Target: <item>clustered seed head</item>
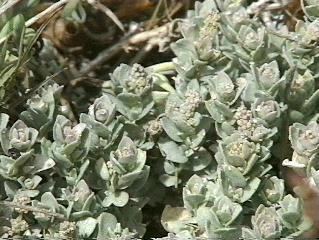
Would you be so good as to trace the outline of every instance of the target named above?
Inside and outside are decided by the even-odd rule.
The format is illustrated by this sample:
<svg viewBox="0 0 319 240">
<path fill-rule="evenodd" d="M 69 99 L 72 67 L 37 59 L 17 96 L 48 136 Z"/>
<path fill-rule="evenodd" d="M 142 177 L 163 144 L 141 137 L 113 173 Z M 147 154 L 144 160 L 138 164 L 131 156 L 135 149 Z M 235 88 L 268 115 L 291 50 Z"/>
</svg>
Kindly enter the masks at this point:
<svg viewBox="0 0 319 240">
<path fill-rule="evenodd" d="M 61 239 L 75 239 L 76 231 L 76 226 L 75 222 L 63 221 L 65 222 L 60 223 L 59 230 L 59 235 Z"/>
<path fill-rule="evenodd" d="M 308 27 L 308 31 L 310 35 L 311 33 L 312 38 L 316 40 L 317 42 L 319 39 L 319 21 L 317 18 L 316 20 L 310 23 Z"/>
<path fill-rule="evenodd" d="M 235 119 L 238 126 L 241 127 L 245 127 L 250 121 L 253 117 L 252 111 L 247 109 L 244 105 L 241 105 L 236 111 L 234 115 L 234 119 Z"/>
<path fill-rule="evenodd" d="M 196 91 L 190 91 L 192 90 L 185 92 L 185 99 L 187 103 L 191 105 L 195 108 L 197 108 L 201 102 L 201 98 L 200 94 Z"/>
<path fill-rule="evenodd" d="M 163 129 L 160 121 L 156 120 L 153 120 L 148 123 L 148 125 L 147 132 L 152 136 L 156 135 L 162 132 Z"/>
<path fill-rule="evenodd" d="M 107 167 L 110 175 L 112 175 L 116 174 L 116 172 L 114 168 L 114 165 L 111 161 L 107 161 L 106 164 Z"/>
<path fill-rule="evenodd" d="M 246 11 L 238 11 L 234 13 L 233 12 L 232 19 L 234 23 L 240 23 L 247 19 L 248 15 Z"/>
<path fill-rule="evenodd" d="M 304 76 L 298 75 L 298 76 L 295 80 L 296 81 L 293 81 L 291 88 L 291 92 L 295 93 L 299 91 L 300 91 L 301 88 L 302 90 L 305 84 L 305 81 L 303 77 Z"/>
<path fill-rule="evenodd" d="M 243 147 L 243 143 L 241 142 L 237 142 L 233 144 L 232 145 L 230 149 L 229 148 L 229 153 L 232 155 L 237 155 L 237 156 L 242 154 Z"/>
<path fill-rule="evenodd" d="M 195 119 L 193 119 L 196 110 L 199 106 L 202 101 L 200 94 L 196 91 L 194 91 L 190 90 L 185 93 L 185 100 L 179 107 L 177 103 L 173 102 L 168 102 L 165 109 L 165 113 L 168 115 L 175 112 L 181 114 L 182 116 L 178 115 L 181 117 L 191 125 L 195 125 Z"/>
<path fill-rule="evenodd" d="M 36 94 L 35 96 L 27 100 L 27 103 L 31 108 L 42 111 L 42 112 L 46 112 L 48 108 L 48 104 L 45 102 L 43 100 L 39 94 Z"/>
<path fill-rule="evenodd" d="M 167 102 L 165 109 L 165 114 L 168 115 L 170 114 L 168 113 L 174 112 L 178 112 L 179 110 L 179 108 L 176 102 L 169 101 L 171 102 Z"/>
<path fill-rule="evenodd" d="M 40 212 L 33 212 L 33 215 L 37 218 L 41 218 L 45 219 L 48 218 L 48 215 L 44 213 Z M 51 210 L 50 209 L 46 209 L 46 211 L 51 212 Z"/>
<path fill-rule="evenodd" d="M 265 111 L 263 112 L 268 112 L 268 113 L 276 110 L 273 104 L 270 104 L 273 102 L 269 101 L 264 101 L 266 102 L 263 102 L 256 107 L 256 112 Z"/>
<path fill-rule="evenodd" d="M 23 183 L 24 183 L 25 187 L 28 189 L 32 189 L 34 187 L 34 183 L 33 179 L 29 178 L 26 178 Z"/>
<path fill-rule="evenodd" d="M 218 30 L 219 26 L 218 26 L 220 18 L 220 16 L 217 12 L 213 12 L 209 14 L 208 15 L 204 21 L 204 25 L 200 30 L 200 39 L 202 38 L 213 37 L 216 33 Z"/>
<path fill-rule="evenodd" d="M 96 120 L 102 122 L 106 120 L 109 115 L 109 111 L 106 109 L 98 109 L 95 114 L 96 116 Z"/>
<path fill-rule="evenodd" d="M 18 235 L 22 234 L 26 231 L 28 230 L 29 226 L 29 224 L 23 219 L 21 218 L 23 217 L 19 217 L 15 219 L 12 219 L 10 220 L 11 226 L 12 235 Z"/>
<path fill-rule="evenodd" d="M 140 94 L 144 92 L 145 90 L 146 89 L 150 87 L 150 84 L 151 78 L 147 73 L 144 68 L 144 67 L 139 64 L 135 63 L 136 64 L 133 64 L 129 77 L 129 81 L 127 83 L 128 90 L 133 92 L 137 94 Z"/>
<path fill-rule="evenodd" d="M 240 77 L 236 79 L 236 83 L 237 87 L 243 87 L 247 85 L 247 79 L 243 77 Z"/>
<path fill-rule="evenodd" d="M 185 103 L 182 104 L 179 109 L 179 112 L 183 114 L 184 115 L 186 120 L 192 117 L 196 109 L 197 108 L 192 105 L 190 105 L 185 102 Z"/>
<path fill-rule="evenodd" d="M 73 127 L 69 125 L 65 126 L 64 125 L 63 132 L 65 138 L 65 142 L 67 143 L 70 143 L 76 141 L 81 137 L 82 133 L 86 126 L 85 124 L 81 123 Z"/>
<path fill-rule="evenodd" d="M 250 136 L 253 131 L 258 127 L 257 120 L 253 118 L 253 116 L 252 111 L 247 109 L 246 107 L 242 105 L 237 110 L 234 115 L 234 118 L 238 127 L 238 130 L 242 132 L 244 135 L 249 136 Z"/>
<path fill-rule="evenodd" d="M 115 151 L 116 156 L 120 159 L 123 158 L 129 158 L 133 156 L 134 156 L 135 153 L 134 152 L 132 148 L 128 147 L 124 147 L 121 149 L 119 149 Z"/>
<path fill-rule="evenodd" d="M 228 189 L 228 192 L 233 199 L 239 201 L 243 195 L 244 191 L 243 189 L 238 187 L 234 187 L 230 185 L 229 184 L 227 191 Z"/>
<path fill-rule="evenodd" d="M 270 67 L 266 67 L 262 69 L 261 68 L 260 75 L 262 76 L 266 79 L 271 79 L 275 78 L 276 74 L 275 70 Z"/>
<path fill-rule="evenodd" d="M 15 128 L 12 129 L 12 141 L 16 143 L 24 143 L 29 141 L 29 129 L 25 123 L 21 121 L 20 121 Z"/>
<path fill-rule="evenodd" d="M 245 38 L 245 43 L 250 46 L 252 46 L 250 45 L 254 46 L 258 43 L 259 39 L 257 33 L 255 32 L 251 32 L 247 34 Z"/>
<path fill-rule="evenodd" d="M 13 200 L 13 203 L 18 205 L 25 206 L 30 204 L 31 202 L 30 196 L 29 198 L 28 196 L 21 194 L 17 194 Z M 28 210 L 20 208 L 15 208 L 14 210 L 20 213 L 27 213 L 28 211 Z"/>
<path fill-rule="evenodd" d="M 201 98 L 198 92 L 194 91 L 187 91 L 185 95 L 185 101 L 179 108 L 179 112 L 183 114 L 184 115 L 186 120 L 188 120 L 192 118 L 193 117 L 196 110 L 199 106 L 201 102 Z"/>
<path fill-rule="evenodd" d="M 315 134 L 314 132 L 310 130 L 307 130 L 301 134 L 301 138 L 305 139 L 306 140 L 310 140 L 318 138 L 318 136 L 313 135 Z"/>
</svg>

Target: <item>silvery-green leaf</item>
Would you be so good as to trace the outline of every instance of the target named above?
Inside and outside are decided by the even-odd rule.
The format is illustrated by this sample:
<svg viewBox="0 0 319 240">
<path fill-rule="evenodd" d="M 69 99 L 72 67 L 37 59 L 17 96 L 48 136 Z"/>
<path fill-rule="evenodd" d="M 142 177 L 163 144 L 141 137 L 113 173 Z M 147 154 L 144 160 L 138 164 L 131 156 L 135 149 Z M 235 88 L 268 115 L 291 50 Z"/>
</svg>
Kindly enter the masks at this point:
<svg viewBox="0 0 319 240">
<path fill-rule="evenodd" d="M 247 184 L 247 182 L 244 176 L 243 175 L 237 168 L 230 166 L 225 165 L 223 169 L 227 178 L 229 178 L 229 180 L 234 187 L 239 187 L 244 188 Z"/>
<path fill-rule="evenodd" d="M 145 98 L 142 99 L 143 105 L 143 109 L 138 119 L 142 119 L 143 118 L 151 111 L 154 106 L 155 102 L 151 99 Z"/>
<path fill-rule="evenodd" d="M 88 159 L 86 159 L 79 169 L 78 174 L 76 181 L 77 184 L 83 177 L 89 166 L 90 162 L 90 160 Z"/>
<path fill-rule="evenodd" d="M 212 208 L 217 216 L 220 222 L 223 226 L 228 227 L 238 218 L 241 213 L 243 209 L 241 205 L 232 201 L 231 199 L 226 196 L 217 196 L 213 206 Z"/>
<path fill-rule="evenodd" d="M 191 220 L 192 216 L 190 212 L 184 208 L 182 207 L 172 207 L 168 205 L 167 204 L 162 213 L 161 221 L 162 225 L 166 231 L 174 233 L 177 233 L 184 228 L 187 223 Z"/>
<path fill-rule="evenodd" d="M 175 113 L 175 117 L 173 118 L 171 118 L 178 129 L 186 135 L 191 136 L 195 134 L 195 128 L 188 123 L 182 116 L 181 114 Z"/>
<path fill-rule="evenodd" d="M 130 189 L 134 189 L 134 191 L 140 191 L 145 185 L 149 179 L 150 169 L 150 167 L 146 165 L 139 175 L 138 178 L 136 178 L 134 182 L 130 185 Z"/>
<path fill-rule="evenodd" d="M 69 158 L 63 153 L 63 147 L 55 145 L 55 141 L 51 146 L 49 154 L 50 158 L 52 158 L 57 165 L 61 165 L 65 167 L 65 168 L 69 168 L 73 165 Z"/>
<path fill-rule="evenodd" d="M 91 195 L 91 191 L 89 187 L 85 181 L 83 179 L 79 181 L 74 188 L 73 192 L 74 198 L 74 209 L 79 210 L 77 211 L 81 210 L 85 202 L 89 197 Z"/>
<path fill-rule="evenodd" d="M 269 239 L 280 238 L 282 229 L 281 223 L 279 218 L 274 207 L 269 207 L 267 208 L 263 205 L 259 205 L 259 206 L 256 211 L 254 216 L 252 216 L 252 225 L 255 232 L 263 239 Z"/>
<path fill-rule="evenodd" d="M 19 189 L 19 187 L 18 183 L 14 182 L 15 181 L 11 181 L 7 180 L 9 181 L 4 181 L 4 185 L 5 193 L 10 199 L 13 199 Z"/>
<path fill-rule="evenodd" d="M 168 92 L 158 91 L 154 91 L 156 90 L 152 91 L 152 98 L 155 103 L 161 107 L 163 107 L 165 105 L 165 101 L 166 101 L 169 95 L 169 93 Z"/>
<path fill-rule="evenodd" d="M 310 70 L 307 70 L 303 75 L 299 74 L 296 70 L 294 73 L 290 88 L 288 94 L 288 100 L 290 104 L 293 104 L 294 108 L 297 109 L 303 104 L 305 100 L 311 97 L 315 91 L 315 83 L 314 78 Z"/>
<path fill-rule="evenodd" d="M 184 204 L 187 209 L 192 210 L 196 209 L 204 203 L 205 199 L 206 198 L 202 195 L 197 195 L 193 194 L 195 195 L 188 195 L 184 197 L 183 198 Z"/>
<path fill-rule="evenodd" d="M 269 205 L 277 203 L 283 198 L 284 194 L 284 183 L 283 179 L 279 179 L 279 178 L 275 176 L 271 176 L 271 177 L 262 182 L 262 188 L 259 194 L 263 200 L 264 200 L 265 204 Z"/>
<path fill-rule="evenodd" d="M 95 194 L 92 192 L 90 196 L 86 199 L 81 210 L 84 211 L 89 211 L 92 209 L 92 205 L 93 207 L 95 202 L 96 197 L 95 199 Z"/>
<path fill-rule="evenodd" d="M 99 158 L 96 162 L 95 166 L 95 170 L 98 174 L 103 180 L 108 180 L 110 176 L 108 169 L 104 160 L 105 159 Z"/>
<path fill-rule="evenodd" d="M 88 218 L 78 221 L 77 224 L 78 229 L 79 233 L 79 237 L 83 237 L 87 238 L 91 236 L 95 229 L 97 224 L 97 220 L 91 217 L 88 217 Z"/>
<path fill-rule="evenodd" d="M 176 167 L 173 162 L 168 161 L 164 161 L 164 166 L 163 166 L 166 173 L 170 174 L 174 174 L 176 170 Z"/>
<path fill-rule="evenodd" d="M 8 154 L 8 150 L 10 149 L 10 145 L 9 130 L 5 129 L 1 129 L 0 134 L 0 140 L 2 149 L 5 154 Z"/>
<path fill-rule="evenodd" d="M 245 240 L 249 240 L 258 239 L 254 231 L 251 229 L 244 227 L 242 229 L 242 238 Z"/>
<path fill-rule="evenodd" d="M 172 176 L 167 174 L 164 174 L 160 176 L 159 179 L 162 184 L 167 187 L 177 186 L 178 185 L 180 181 L 179 180 L 176 176 Z"/>
<path fill-rule="evenodd" d="M 319 9 L 319 5 L 312 5 L 310 6 L 305 6 L 306 11 L 309 16 L 319 17 L 319 13 L 318 15 Z"/>
<path fill-rule="evenodd" d="M 183 142 L 183 139 L 181 137 L 183 134 L 176 126 L 173 121 L 172 121 L 168 118 L 167 117 L 163 117 L 162 119 L 161 117 L 161 121 L 163 128 L 169 137 L 173 140 L 177 142 Z"/>
<path fill-rule="evenodd" d="M 218 122 L 222 122 L 226 120 L 224 119 L 229 119 L 231 118 L 233 114 L 229 107 L 222 103 L 217 100 L 214 100 L 212 99 L 205 102 L 205 105 L 208 111 L 214 120 Z"/>
<path fill-rule="evenodd" d="M 129 200 L 129 196 L 128 193 L 127 193 L 123 191 L 119 192 L 115 192 L 114 195 L 114 200 L 113 204 L 118 207 L 122 207 L 126 205 Z"/>
<path fill-rule="evenodd" d="M 33 189 L 37 188 L 37 187 L 40 183 L 42 181 L 42 177 L 38 176 L 39 175 L 35 175 L 30 178 L 25 179 L 23 183 L 26 188 L 29 189 Z"/>
<path fill-rule="evenodd" d="M 47 170 L 55 166 L 55 164 L 54 160 L 43 155 L 36 154 L 34 159 L 32 161 L 32 165 L 34 166 L 34 170 L 30 173 L 34 174 L 43 171 Z"/>
<path fill-rule="evenodd" d="M 110 232 L 112 232 L 115 228 L 116 230 L 117 221 L 116 217 L 113 215 L 109 213 L 103 213 L 99 216 L 98 221 L 98 231 L 97 240 L 104 240 L 109 238 L 110 236 Z"/>
<path fill-rule="evenodd" d="M 190 157 L 189 164 L 191 170 L 197 172 L 195 171 L 200 171 L 207 167 L 211 162 L 213 159 L 211 155 L 205 148 L 202 147 Z"/>
<path fill-rule="evenodd" d="M 91 129 L 99 136 L 105 138 L 107 138 L 110 134 L 110 132 L 106 126 L 99 122 L 97 122 L 91 119 L 89 115 L 85 114 L 82 113 L 80 116 L 80 122 L 83 123 L 84 123 Z"/>
<path fill-rule="evenodd" d="M 172 50 L 176 55 L 178 59 L 183 59 L 187 58 L 196 59 L 197 57 L 197 52 L 193 43 L 188 40 L 184 39 L 181 39 L 171 45 L 171 48 Z"/>
<path fill-rule="evenodd" d="M 64 132 L 64 128 L 67 127 L 71 127 L 71 121 L 64 116 L 62 115 L 58 115 L 56 118 L 53 128 L 53 139 L 56 141 L 60 143 L 64 143 L 65 139 Z"/>
<path fill-rule="evenodd" d="M 22 154 L 21 155 L 18 159 L 15 159 L 15 160 L 11 166 L 8 170 L 8 174 L 9 176 L 13 176 L 17 174 L 18 173 L 20 168 L 32 157 L 34 151 L 32 148 L 31 150 Z M 1 158 L 0 160 L 1 162 Z"/>
<path fill-rule="evenodd" d="M 208 232 L 208 235 L 212 234 L 218 229 L 223 227 L 213 210 L 207 207 L 201 207 L 197 210 L 196 215 L 196 217 L 198 224 Z"/>
<path fill-rule="evenodd" d="M 9 157 L 2 155 L 0 155 L 0 175 L 2 175 L 4 177 L 9 177 L 8 175 L 11 168 L 12 168 L 12 164 L 13 165 L 15 160 Z"/>
<path fill-rule="evenodd" d="M 187 143 L 191 146 L 190 147 L 194 149 L 198 147 L 204 140 L 206 135 L 206 133 L 205 129 L 200 130 L 195 136 L 194 136 L 190 138 L 191 143 Z"/>
<path fill-rule="evenodd" d="M 174 93 L 175 91 L 175 90 L 171 85 L 168 80 L 167 77 L 162 74 L 157 73 L 153 73 L 152 76 L 154 80 L 154 85 L 160 86 L 163 89 L 169 92 L 170 92 Z"/>
<path fill-rule="evenodd" d="M 127 117 L 129 120 L 134 121 L 140 119 L 140 114 L 142 113 L 143 109 L 143 108 L 140 97 L 134 94 L 130 93 L 122 93 L 118 95 L 116 99 L 116 105 L 118 110 L 122 115 Z"/>
<path fill-rule="evenodd" d="M 80 212 L 75 212 L 71 213 L 70 219 L 74 221 L 77 221 L 84 218 L 91 217 L 93 216 L 91 215 L 93 215 L 91 211 L 78 211 Z"/>
<path fill-rule="evenodd" d="M 308 113 L 306 112 L 311 112 L 315 107 L 317 104 L 319 100 L 319 89 L 313 93 L 310 98 L 307 99 L 304 103 L 302 107 L 303 112 Z"/>
<path fill-rule="evenodd" d="M 167 160 L 179 163 L 184 163 L 188 161 L 188 159 L 185 155 L 185 153 L 183 149 L 178 145 L 175 142 L 163 139 L 159 141 L 159 147 L 164 156 L 165 156 Z"/>
<path fill-rule="evenodd" d="M 1 131 L 6 128 L 9 121 L 9 115 L 8 115 L 4 113 L 0 113 L 0 131 Z"/>
<path fill-rule="evenodd" d="M 253 179 L 249 181 L 244 189 L 244 191 L 242 197 L 240 201 L 242 203 L 248 201 L 257 190 L 260 184 L 261 180 L 258 178 L 253 178 Z"/>
<path fill-rule="evenodd" d="M 294 196 L 287 194 L 280 203 L 281 208 L 277 211 L 283 222 L 286 227 L 290 229 L 294 229 L 298 227 L 299 224 L 301 224 L 303 217 L 302 205 L 300 199 L 292 197 Z"/>
<path fill-rule="evenodd" d="M 57 210 L 59 207 L 59 205 L 56 199 L 51 192 L 45 192 L 41 197 L 41 203 L 45 204 L 46 205 L 55 210 Z"/>
<path fill-rule="evenodd" d="M 111 80 L 115 83 L 113 84 L 117 85 L 121 84 L 123 88 L 125 86 L 124 81 L 130 78 L 129 77 L 131 67 L 125 64 L 119 64 L 121 65 L 117 67 L 111 75 Z"/>
<path fill-rule="evenodd" d="M 223 139 L 231 135 L 235 132 L 235 129 L 231 122 L 227 121 L 223 121 L 222 123 L 218 123 L 216 120 L 215 125 L 215 127 L 217 135 L 221 138 Z"/>
<path fill-rule="evenodd" d="M 219 222 L 218 218 L 214 212 L 212 211 L 210 211 L 211 214 L 209 219 L 208 220 L 205 225 L 206 231 L 209 238 L 218 238 L 218 231 L 219 231 L 224 228 L 223 227 Z"/>
<path fill-rule="evenodd" d="M 38 131 L 37 130 L 33 128 L 29 128 L 23 121 L 19 120 L 17 120 L 12 126 L 10 129 L 9 134 L 10 143 L 11 147 L 18 149 L 20 151 L 26 151 L 30 149 L 34 144 L 36 140 L 38 135 Z"/>
<path fill-rule="evenodd" d="M 120 176 L 117 182 L 117 188 L 122 189 L 128 188 L 128 187 L 132 185 L 132 183 L 140 177 L 143 173 L 142 171 L 134 171 L 121 175 L 123 176 Z"/>
</svg>

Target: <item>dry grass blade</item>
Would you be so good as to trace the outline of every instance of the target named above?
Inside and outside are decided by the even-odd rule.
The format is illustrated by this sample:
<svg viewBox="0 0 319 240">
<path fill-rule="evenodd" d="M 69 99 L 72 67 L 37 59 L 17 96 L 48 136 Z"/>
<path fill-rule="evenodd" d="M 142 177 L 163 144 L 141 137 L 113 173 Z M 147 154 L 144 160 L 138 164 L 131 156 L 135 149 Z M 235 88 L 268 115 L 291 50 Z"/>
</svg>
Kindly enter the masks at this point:
<svg viewBox="0 0 319 240">
<path fill-rule="evenodd" d="M 43 18 L 47 18 L 48 16 L 53 15 L 64 5 L 70 0 L 62 0 L 58 2 L 53 4 L 49 7 L 35 16 L 26 21 L 25 24 L 26 27 L 30 27 L 35 23 L 41 19 Z M 1 44 L 6 41 L 6 40 L 10 35 L 11 34 L 7 35 L 7 36 L 0 39 L 0 44 Z"/>
<path fill-rule="evenodd" d="M 116 15 L 106 6 L 100 3 L 99 1 L 95 0 L 88 0 L 88 3 L 95 7 L 97 9 L 98 9 L 103 12 L 124 32 L 124 27 L 123 25 Z"/>
<path fill-rule="evenodd" d="M 23 0 L 10 0 L 8 1 L 7 1 L 3 4 L 0 6 L 0 15 L 4 14 L 6 11 L 17 4 Z"/>
</svg>

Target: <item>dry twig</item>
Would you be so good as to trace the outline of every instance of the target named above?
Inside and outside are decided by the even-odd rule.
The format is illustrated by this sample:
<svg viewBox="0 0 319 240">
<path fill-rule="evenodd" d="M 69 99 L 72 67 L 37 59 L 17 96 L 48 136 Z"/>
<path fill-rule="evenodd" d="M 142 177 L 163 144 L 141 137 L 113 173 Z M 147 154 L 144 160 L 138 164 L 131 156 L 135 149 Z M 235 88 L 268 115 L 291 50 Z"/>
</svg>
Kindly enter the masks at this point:
<svg viewBox="0 0 319 240">
<path fill-rule="evenodd" d="M 85 66 L 80 72 L 78 77 L 85 75 L 96 69 L 99 66 L 110 59 L 122 50 L 127 49 L 131 46 L 137 45 L 143 43 L 146 45 L 152 45 L 147 48 L 148 50 L 157 44 L 162 51 L 165 44 L 169 42 L 170 38 L 173 34 L 173 28 L 175 23 L 174 21 L 148 31 L 141 32 L 131 35 L 124 36 L 119 42 L 101 52 L 98 56 Z"/>
<path fill-rule="evenodd" d="M 0 205 L 4 205 L 9 207 L 14 208 L 22 209 L 27 211 L 41 213 L 50 216 L 55 217 L 61 219 L 65 219 L 65 216 L 62 214 L 51 212 L 45 209 L 38 208 L 30 206 L 23 205 L 17 204 L 7 201 L 0 201 Z"/>
</svg>

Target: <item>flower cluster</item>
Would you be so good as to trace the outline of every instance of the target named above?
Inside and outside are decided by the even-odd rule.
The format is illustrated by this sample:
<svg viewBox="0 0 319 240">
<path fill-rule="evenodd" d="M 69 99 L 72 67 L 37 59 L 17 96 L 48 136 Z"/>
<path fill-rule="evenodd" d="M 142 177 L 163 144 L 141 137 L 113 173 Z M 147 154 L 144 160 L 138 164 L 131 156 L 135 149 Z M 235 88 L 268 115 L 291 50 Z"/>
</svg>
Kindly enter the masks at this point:
<svg viewBox="0 0 319 240">
<path fill-rule="evenodd" d="M 63 87 L 51 81 L 40 87 L 26 103 L 26 108 L 16 119 L 4 113 L 0 113 L 0 199 L 12 209 L 4 214 L 0 208 L 0 235 L 12 237 L 37 236 L 47 238 L 84 239 L 127 239 L 144 236 L 150 216 L 143 217 L 150 209 L 163 209 L 161 221 L 164 229 L 182 239 L 194 239 L 201 237 L 211 239 L 267 239 L 300 237 L 312 228 L 312 223 L 303 207 L 304 202 L 288 189 L 282 168 L 289 167 L 297 174 L 308 179 L 310 184 L 317 191 L 319 187 L 319 118 L 318 111 L 319 97 L 318 78 L 319 6 L 318 1 L 306 0 L 303 6 L 307 19 L 296 21 L 294 32 L 280 20 L 269 24 L 259 19 L 259 14 L 253 14 L 257 7 L 253 4 L 248 6 L 246 1 L 218 0 L 207 0 L 195 3 L 195 9 L 189 12 L 186 19 L 179 21 L 182 38 L 170 45 L 175 56 L 172 61 L 145 67 L 136 63 L 131 66 L 124 64 L 119 65 L 105 82 L 99 96 L 90 100 L 90 105 L 85 112 L 71 115 L 71 110 L 60 98 Z M 286 13 L 278 11 L 278 19 L 284 19 Z"/>
</svg>

